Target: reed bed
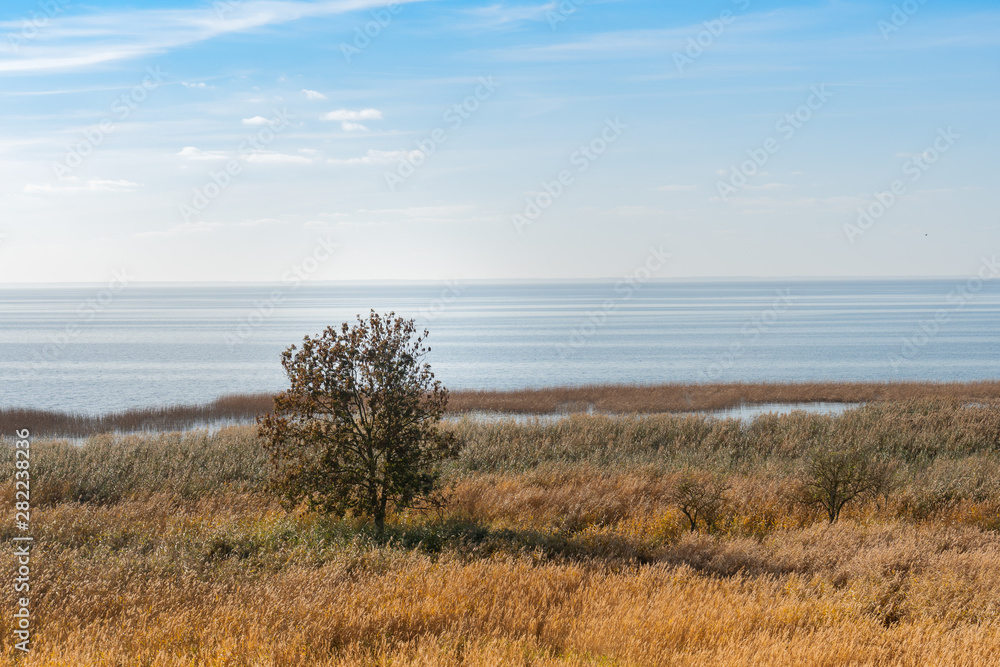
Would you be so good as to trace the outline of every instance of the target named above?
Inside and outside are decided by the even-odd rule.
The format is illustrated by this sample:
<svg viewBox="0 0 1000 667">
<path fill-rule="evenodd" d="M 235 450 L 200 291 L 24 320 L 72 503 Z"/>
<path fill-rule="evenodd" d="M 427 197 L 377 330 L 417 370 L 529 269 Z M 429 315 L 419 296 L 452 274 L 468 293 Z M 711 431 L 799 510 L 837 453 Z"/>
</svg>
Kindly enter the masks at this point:
<svg viewBox="0 0 1000 667">
<path fill-rule="evenodd" d="M 721 410 L 746 405 L 777 403 L 867 403 L 936 400 L 991 404 L 1000 403 L 1000 382 L 946 383 L 918 382 L 889 383 L 771 383 L 627 385 L 604 385 L 499 391 L 456 391 L 451 393 L 448 410 L 452 414 L 487 412 L 531 415 L 588 412 L 628 414 L 676 413 Z M 9 433 L 29 425 L 36 434 L 63 437 L 85 437 L 93 434 L 184 430 L 211 423 L 250 422 L 259 414 L 273 409 L 273 395 L 266 393 L 226 395 L 208 404 L 137 409 L 94 415 L 16 408 L 0 408 L 0 433 Z"/>
<path fill-rule="evenodd" d="M 509 391 L 461 391 L 452 393 L 448 409 L 457 412 L 484 411 L 529 414 L 570 412 L 646 413 L 720 410 L 745 405 L 756 405 L 772 403 L 847 403 L 892 402 L 937 399 L 941 400 L 994 402 L 1000 400 L 1000 381 L 965 383 L 904 382 L 882 383 L 851 383 L 847 382 L 694 384 L 610 385 L 524 389 Z"/>
<path fill-rule="evenodd" d="M 12 407 L 0 408 L 0 433 L 9 434 L 18 429 L 31 428 L 34 434 L 73 438 L 105 433 L 184 430 L 210 423 L 251 421 L 258 413 L 270 411 L 273 407 L 273 395 L 268 393 L 226 395 L 204 405 L 182 405 L 133 409 L 96 415 Z"/>
<path fill-rule="evenodd" d="M 448 424 L 465 443 L 460 457 L 446 471 L 450 504 L 442 511 L 396 513 L 380 537 L 361 519 L 334 520 L 285 509 L 264 491 L 268 464 L 251 426 L 234 426 L 214 432 L 93 436 L 81 444 L 37 439 L 32 448 L 33 533 L 36 539 L 32 576 L 33 650 L 22 658 L 4 641 L 2 660 L 23 665 L 831 665 L 984 665 L 1000 663 L 1000 409 L 951 401 L 874 403 L 834 417 L 799 413 L 743 421 L 679 415 L 577 416 L 558 421 L 462 419 Z M 790 500 L 787 490 L 815 445 L 852 442 L 897 464 L 897 483 L 890 494 L 851 505 L 836 525 Z M 693 469 L 721 474 L 729 485 L 727 506 L 713 530 L 691 531 L 670 495 L 680 476 Z M 0 540 L 13 536 L 12 479 L 0 476 Z M 0 470 L 12 471 L 10 447 L 0 447 Z M 12 572 L 15 558 L 8 549 L 0 553 L 0 568 Z M 0 605 L 13 610 L 16 593 L 5 585 Z M 0 633 L 11 636 L 11 614 L 1 614 Z"/>
</svg>

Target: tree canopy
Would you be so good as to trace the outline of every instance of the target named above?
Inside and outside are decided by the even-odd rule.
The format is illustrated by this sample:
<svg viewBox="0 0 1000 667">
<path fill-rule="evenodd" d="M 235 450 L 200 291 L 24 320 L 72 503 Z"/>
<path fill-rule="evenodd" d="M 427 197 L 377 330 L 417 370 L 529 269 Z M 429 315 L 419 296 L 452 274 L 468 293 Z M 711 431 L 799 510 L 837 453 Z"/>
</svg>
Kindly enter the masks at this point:
<svg viewBox="0 0 1000 667">
<path fill-rule="evenodd" d="M 373 310 L 367 318 L 357 317 L 357 323 L 328 328 L 316 337 L 305 336 L 300 348 L 293 345 L 282 353 L 282 362 L 291 386 L 275 398 L 274 412 L 258 417 L 258 428 L 273 463 L 272 486 L 292 506 L 304 502 L 312 510 L 340 516 L 347 514 L 370 517 L 381 534 L 389 509 L 426 507 L 440 504 L 440 463 L 457 455 L 457 440 L 438 425 L 447 405 L 448 392 L 435 377 L 425 358 L 431 349 L 423 344 L 429 332 L 417 333 L 414 322 L 391 313 L 381 316 Z"/>
</svg>

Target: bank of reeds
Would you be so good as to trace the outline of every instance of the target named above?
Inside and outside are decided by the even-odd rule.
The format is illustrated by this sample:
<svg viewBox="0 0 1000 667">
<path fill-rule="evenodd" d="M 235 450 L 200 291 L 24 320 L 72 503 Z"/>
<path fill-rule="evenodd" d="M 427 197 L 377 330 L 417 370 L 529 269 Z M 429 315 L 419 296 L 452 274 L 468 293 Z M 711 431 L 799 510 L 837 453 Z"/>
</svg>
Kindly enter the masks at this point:
<svg viewBox="0 0 1000 667">
<path fill-rule="evenodd" d="M 251 421 L 258 413 L 270 411 L 273 407 L 273 395 L 266 393 L 228 395 L 203 405 L 182 405 L 132 409 L 96 415 L 24 408 L 0 408 L 0 434 L 8 435 L 17 430 L 29 428 L 34 434 L 72 438 L 114 432 L 125 433 L 184 430 L 203 425 L 230 421 L 241 422 Z"/>
<path fill-rule="evenodd" d="M 995 404 L 1000 402 L 1000 382 L 946 383 L 899 382 L 895 383 L 776 383 L 626 385 L 605 385 L 500 391 L 456 391 L 451 393 L 448 413 L 492 412 L 524 415 L 587 412 L 630 414 L 676 413 L 720 410 L 746 405 L 777 403 L 869 403 L 932 400 Z M 273 395 L 265 393 L 226 395 L 208 404 L 135 409 L 96 415 L 16 408 L 0 408 L 0 434 L 11 434 L 15 429 L 30 428 L 38 435 L 77 437 L 113 432 L 123 433 L 190 429 L 200 425 L 230 422 L 251 422 L 259 414 L 273 409 Z"/>
<path fill-rule="evenodd" d="M 453 392 L 448 409 L 457 412 L 483 411 L 530 414 L 569 412 L 648 413 L 722 410 L 743 405 L 756 405 L 772 403 L 864 403 L 938 399 L 942 400 L 1000 402 L 1000 381 L 965 383 L 903 382 L 882 383 L 828 382 L 793 383 L 668 384 L 652 385 L 608 385 L 527 389 L 508 391 L 467 391 Z"/>
</svg>

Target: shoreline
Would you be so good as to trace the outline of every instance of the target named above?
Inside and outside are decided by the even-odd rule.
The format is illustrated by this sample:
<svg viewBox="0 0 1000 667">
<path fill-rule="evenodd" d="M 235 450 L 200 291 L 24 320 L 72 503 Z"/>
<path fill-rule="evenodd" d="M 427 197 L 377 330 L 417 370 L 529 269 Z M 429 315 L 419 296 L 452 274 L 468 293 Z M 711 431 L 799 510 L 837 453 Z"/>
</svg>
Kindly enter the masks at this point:
<svg viewBox="0 0 1000 667">
<path fill-rule="evenodd" d="M 707 413 L 777 404 L 850 404 L 931 400 L 1000 404 L 1000 381 L 973 382 L 849 382 L 611 385 L 535 388 L 515 390 L 472 390 L 452 391 L 447 416 L 479 413 L 528 416 L 586 413 L 611 414 L 666 414 Z M 25 408 L 0 408 L 0 434 L 28 426 L 39 436 L 80 437 L 108 432 L 130 433 L 188 430 L 204 425 L 228 421 L 245 422 L 272 408 L 273 393 L 227 395 L 202 405 L 179 405 L 133 409 L 94 415 Z"/>
</svg>

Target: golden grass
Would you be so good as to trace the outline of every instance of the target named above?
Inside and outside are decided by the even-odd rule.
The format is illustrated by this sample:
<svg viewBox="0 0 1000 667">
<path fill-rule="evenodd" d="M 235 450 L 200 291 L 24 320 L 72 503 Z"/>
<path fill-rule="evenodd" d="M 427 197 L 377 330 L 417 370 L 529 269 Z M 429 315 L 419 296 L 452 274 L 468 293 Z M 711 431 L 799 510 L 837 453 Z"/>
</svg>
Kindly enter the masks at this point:
<svg viewBox="0 0 1000 667">
<path fill-rule="evenodd" d="M 458 462 L 447 471 L 452 503 L 442 513 L 396 513 L 381 539 L 360 519 L 330 520 L 285 511 L 261 489 L 267 465 L 250 427 L 154 436 L 99 436 L 78 447 L 56 441 L 35 442 L 32 581 L 33 651 L 21 659 L 5 639 L 0 660 L 9 664 L 94 666 L 485 665 L 1000 665 L 1000 410 L 949 403 L 877 404 L 836 417 L 799 414 L 764 418 L 751 423 L 677 416 L 577 417 L 556 423 L 460 421 L 449 426 L 467 443 Z M 788 501 L 787 489 L 812 445 L 847 438 L 899 464 L 899 487 L 891 496 L 849 506 L 840 522 L 831 527 L 813 512 Z M 724 474 L 732 489 L 717 531 L 692 533 L 669 495 L 680 474 L 690 467 Z M 10 479 L 1 484 L 0 540 L 13 536 Z M 13 610 L 16 594 L 8 584 L 0 591 L 0 609 Z M 0 571 L 13 572 L 14 556 L 9 548 L 0 553 Z M 11 637 L 11 615 L 0 613 L 0 635 Z M 5 447 L 1 469 L 12 469 Z"/>
<path fill-rule="evenodd" d="M 650 546 L 649 562 L 602 557 L 602 543 L 595 539 L 591 558 L 566 558 L 537 549 L 480 556 L 456 549 L 435 553 L 325 534 L 322 521 L 285 514 L 260 497 L 235 495 L 209 502 L 157 497 L 105 506 L 57 505 L 38 512 L 33 595 L 37 644 L 22 665 L 574 665 L 607 664 L 638 665 L 987 665 L 1000 659 L 1000 537 L 970 526 L 871 520 L 861 515 L 832 527 L 820 523 L 776 529 L 764 539 L 678 532 L 656 535 L 655 525 L 613 524 L 606 531 Z M 218 545 L 241 540 L 257 545 L 251 549 L 220 549 Z M 4 587 L 0 604 L 14 605 L 11 587 Z M 5 551 L 0 567 L 11 572 L 14 558 Z M 9 637 L 11 618 L 0 616 L 0 631 Z M 15 654 L 7 642 L 0 655 L 13 662 Z"/>
</svg>

